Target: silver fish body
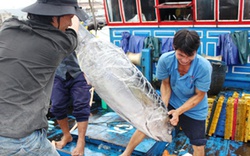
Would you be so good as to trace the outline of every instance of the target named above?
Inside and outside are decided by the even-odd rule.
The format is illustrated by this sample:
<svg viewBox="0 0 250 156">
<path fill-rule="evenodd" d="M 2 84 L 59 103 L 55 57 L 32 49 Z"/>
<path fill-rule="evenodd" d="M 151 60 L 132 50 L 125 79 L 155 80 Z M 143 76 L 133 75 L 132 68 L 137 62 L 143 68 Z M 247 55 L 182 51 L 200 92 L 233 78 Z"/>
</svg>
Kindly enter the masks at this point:
<svg viewBox="0 0 250 156">
<path fill-rule="evenodd" d="M 170 123 L 167 113 L 168 111 L 165 105 L 155 90 L 143 75 L 139 69 L 133 64 L 131 62 L 125 54 L 122 49 L 109 42 L 101 41 L 101 40 L 91 35 L 85 28 L 81 27 L 78 33 L 79 43 L 78 47 L 76 51 L 80 68 L 85 74 L 87 81 L 94 87 L 96 92 L 117 114 L 130 123 L 139 130 L 146 134 L 147 136 L 159 141 L 172 142 L 172 137 L 171 133 L 174 127 Z"/>
</svg>

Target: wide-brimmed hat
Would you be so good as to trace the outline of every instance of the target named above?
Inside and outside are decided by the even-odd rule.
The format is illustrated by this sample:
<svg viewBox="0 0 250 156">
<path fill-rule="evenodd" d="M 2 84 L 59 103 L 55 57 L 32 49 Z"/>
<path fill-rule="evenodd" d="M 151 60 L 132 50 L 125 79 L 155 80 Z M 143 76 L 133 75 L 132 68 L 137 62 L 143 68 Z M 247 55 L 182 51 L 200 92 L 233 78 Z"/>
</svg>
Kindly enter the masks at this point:
<svg viewBox="0 0 250 156">
<path fill-rule="evenodd" d="M 83 11 L 81 7 L 80 8 L 76 0 L 37 0 L 36 3 L 33 4 L 22 9 L 23 12 L 25 12 L 37 15 L 52 16 L 60 16 L 69 14 L 73 14 L 77 16 L 81 21 L 86 21 L 84 20 L 88 19 L 88 15 Z"/>
</svg>

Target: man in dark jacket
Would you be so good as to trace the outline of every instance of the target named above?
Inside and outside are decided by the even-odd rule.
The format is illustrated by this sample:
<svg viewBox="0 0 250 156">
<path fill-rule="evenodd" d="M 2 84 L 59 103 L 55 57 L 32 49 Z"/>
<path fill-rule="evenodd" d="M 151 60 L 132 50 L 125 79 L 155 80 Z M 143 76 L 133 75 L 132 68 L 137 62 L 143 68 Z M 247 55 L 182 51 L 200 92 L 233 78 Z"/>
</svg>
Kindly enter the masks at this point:
<svg viewBox="0 0 250 156">
<path fill-rule="evenodd" d="M 12 18 L 4 22 L 0 30 L 0 120 L 0 156 L 16 155 L 21 156 L 54 156 L 59 155 L 55 149 L 47 138 L 46 131 L 48 125 L 46 115 L 48 110 L 56 68 L 65 57 L 75 50 L 77 43 L 77 37 L 76 32 L 79 26 L 79 20 L 85 20 L 86 14 L 82 11 L 78 5 L 77 0 L 37 0 L 37 2 L 23 9 L 23 11 L 28 13 L 28 21 L 22 21 Z"/>
</svg>

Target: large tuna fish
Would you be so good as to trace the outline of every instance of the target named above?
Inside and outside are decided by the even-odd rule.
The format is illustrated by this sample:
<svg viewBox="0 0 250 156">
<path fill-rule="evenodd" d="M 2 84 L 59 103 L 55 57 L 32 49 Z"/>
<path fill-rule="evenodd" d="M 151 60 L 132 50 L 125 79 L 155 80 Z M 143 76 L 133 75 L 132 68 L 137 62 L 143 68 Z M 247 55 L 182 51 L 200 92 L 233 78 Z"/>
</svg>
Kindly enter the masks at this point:
<svg viewBox="0 0 250 156">
<path fill-rule="evenodd" d="M 91 34 L 84 28 L 81 26 L 78 34 L 79 40 L 79 44 L 76 52 L 81 70 L 85 73 L 85 77 L 94 88 L 96 92 L 117 114 L 130 123 L 139 130 L 143 132 L 148 136 L 156 140 L 170 142 L 172 141 L 172 137 L 171 133 L 173 128 L 170 124 L 168 115 L 167 114 L 168 110 L 158 94 L 136 66 L 132 64 L 121 48 L 120 48 L 109 42 L 102 41 Z"/>
</svg>

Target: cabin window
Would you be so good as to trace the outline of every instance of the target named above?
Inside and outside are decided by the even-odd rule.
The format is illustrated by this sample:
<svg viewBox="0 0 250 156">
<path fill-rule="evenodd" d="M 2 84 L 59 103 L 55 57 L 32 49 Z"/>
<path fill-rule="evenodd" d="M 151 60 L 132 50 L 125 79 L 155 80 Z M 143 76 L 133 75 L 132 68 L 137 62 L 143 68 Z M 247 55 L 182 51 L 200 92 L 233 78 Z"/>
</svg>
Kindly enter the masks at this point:
<svg viewBox="0 0 250 156">
<path fill-rule="evenodd" d="M 123 4 L 125 19 L 126 22 L 139 22 L 139 17 L 137 13 L 137 11 L 136 0 L 123 0 Z"/>
<path fill-rule="evenodd" d="M 188 21 L 188 20 L 192 20 L 192 1 L 190 0 L 178 0 L 174 1 L 172 0 L 168 1 L 164 0 L 159 0 L 159 5 L 156 7 L 159 8 L 160 14 L 160 20 L 163 21 L 181 20 Z"/>
<path fill-rule="evenodd" d="M 120 9 L 118 0 L 107 0 L 107 4 L 108 16 L 110 22 L 121 22 L 121 20 Z"/>
<path fill-rule="evenodd" d="M 141 14 L 142 18 L 140 19 L 145 19 L 147 21 L 156 21 L 156 11 L 155 11 L 156 9 L 154 8 L 155 4 L 155 0 L 150 0 L 144 1 L 146 0 L 140 0 L 141 6 L 142 16 Z"/>
<path fill-rule="evenodd" d="M 244 0 L 244 6 L 243 19 L 245 20 L 249 20 L 250 18 L 250 0 Z"/>
<path fill-rule="evenodd" d="M 238 14 L 239 0 L 219 0 L 219 19 L 222 20 L 237 20 L 238 18 Z"/>
<path fill-rule="evenodd" d="M 214 17 L 214 0 L 198 0 L 196 1 L 197 3 L 197 20 L 212 20 L 216 19 Z"/>
</svg>

